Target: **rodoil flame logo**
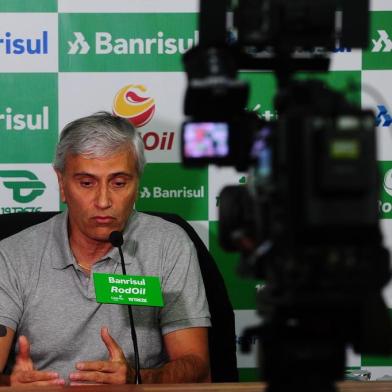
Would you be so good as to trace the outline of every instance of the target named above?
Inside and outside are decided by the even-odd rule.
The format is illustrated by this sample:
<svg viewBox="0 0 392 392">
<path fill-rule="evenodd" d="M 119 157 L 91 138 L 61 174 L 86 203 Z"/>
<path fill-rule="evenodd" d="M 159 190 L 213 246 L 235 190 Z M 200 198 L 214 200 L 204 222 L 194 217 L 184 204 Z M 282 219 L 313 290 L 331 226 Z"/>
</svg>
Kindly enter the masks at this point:
<svg viewBox="0 0 392 392">
<path fill-rule="evenodd" d="M 150 97 L 145 97 L 141 95 L 147 91 L 146 87 L 143 85 L 139 85 L 129 84 L 119 90 L 114 99 L 113 110 L 116 115 L 127 119 L 137 128 L 144 126 L 152 119 L 155 111 L 155 100 Z"/>
<path fill-rule="evenodd" d="M 113 113 L 118 116 L 126 119 L 137 128 L 141 128 L 150 122 L 155 113 L 156 106 L 154 98 L 145 95 L 147 88 L 141 84 L 129 84 L 119 90 L 115 96 L 113 104 Z M 145 148 L 147 151 L 158 150 L 172 150 L 174 139 L 174 132 L 166 131 L 158 132 L 150 130 L 144 133 L 140 132 L 144 143 Z"/>
</svg>

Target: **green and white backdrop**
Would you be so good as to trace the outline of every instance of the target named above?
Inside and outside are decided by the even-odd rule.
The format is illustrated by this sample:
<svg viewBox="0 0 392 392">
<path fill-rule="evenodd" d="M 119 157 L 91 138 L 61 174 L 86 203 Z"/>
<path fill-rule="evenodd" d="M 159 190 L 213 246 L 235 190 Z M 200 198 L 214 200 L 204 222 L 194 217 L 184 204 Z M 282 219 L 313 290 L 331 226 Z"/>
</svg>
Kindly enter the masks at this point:
<svg viewBox="0 0 392 392">
<path fill-rule="evenodd" d="M 255 292 L 256 280 L 239 278 L 236 273 L 237 255 L 223 253 L 217 242 L 217 216 L 218 196 L 222 186 L 246 182 L 246 175 L 228 168 L 220 169 L 212 167 L 189 171 L 180 166 L 179 131 L 182 120 L 183 98 L 186 82 L 181 60 L 182 53 L 198 41 L 197 20 L 198 0 L 0 0 L 0 213 L 58 210 L 62 208 L 55 176 L 51 166 L 54 148 L 61 128 L 70 120 L 101 110 L 112 111 L 133 121 L 142 135 L 146 146 L 148 163 L 141 186 L 137 206 L 140 210 L 176 211 L 192 224 L 213 254 L 224 277 L 235 312 L 238 342 L 244 327 L 259 322 L 255 310 Z M 392 248 L 392 0 L 372 0 L 371 5 L 371 33 L 369 50 L 365 51 L 338 48 L 334 54 L 330 73 L 323 76 L 331 86 L 345 92 L 350 99 L 365 107 L 374 109 L 378 135 L 378 161 L 383 181 L 379 206 L 381 222 L 387 246 Z M 278 117 L 271 101 L 276 90 L 274 76 L 271 72 L 244 73 L 240 76 L 250 81 L 252 89 L 248 107 L 267 120 Z M 373 379 L 392 373 L 392 358 L 370 358 L 350 353 L 347 366 L 370 369 Z M 242 381 L 257 379 L 256 349 L 249 355 L 238 353 L 238 364 Z M 392 283 L 384 291 L 388 306 L 392 309 Z"/>
</svg>

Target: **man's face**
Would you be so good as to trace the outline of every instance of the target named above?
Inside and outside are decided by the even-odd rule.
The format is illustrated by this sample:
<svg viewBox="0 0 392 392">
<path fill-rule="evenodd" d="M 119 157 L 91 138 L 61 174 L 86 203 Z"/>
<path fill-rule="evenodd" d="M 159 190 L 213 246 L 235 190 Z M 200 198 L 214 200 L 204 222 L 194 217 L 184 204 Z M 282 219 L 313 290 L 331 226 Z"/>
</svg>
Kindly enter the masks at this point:
<svg viewBox="0 0 392 392">
<path fill-rule="evenodd" d="M 69 216 L 70 237 L 98 241 L 106 241 L 112 231 L 117 230 L 121 231 L 124 227 L 133 207 L 137 195 L 138 185 L 135 154 L 129 149 L 125 149 L 103 158 L 90 158 L 80 155 L 67 155 L 65 163 L 65 169 L 63 173 L 57 172 L 62 201 L 68 204 Z"/>
</svg>

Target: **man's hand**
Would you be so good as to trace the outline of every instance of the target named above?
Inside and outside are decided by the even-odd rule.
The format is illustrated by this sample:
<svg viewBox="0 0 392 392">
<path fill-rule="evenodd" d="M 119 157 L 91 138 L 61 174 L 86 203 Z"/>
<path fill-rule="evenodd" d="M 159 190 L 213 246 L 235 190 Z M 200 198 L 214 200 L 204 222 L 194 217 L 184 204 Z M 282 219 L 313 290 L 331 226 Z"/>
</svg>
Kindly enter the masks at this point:
<svg viewBox="0 0 392 392">
<path fill-rule="evenodd" d="M 30 356 L 30 344 L 26 336 L 20 336 L 18 341 L 19 345 L 19 351 L 16 357 L 16 360 L 10 378 L 10 382 L 11 386 L 29 386 L 34 385 L 34 386 L 57 385 L 64 385 L 65 381 L 59 377 L 59 374 L 55 372 L 50 372 L 38 371 L 34 369 L 33 362 Z"/>
<path fill-rule="evenodd" d="M 92 361 L 80 362 L 76 364 L 76 368 L 78 371 L 70 374 L 71 385 L 74 384 L 79 384 L 83 382 L 105 384 L 124 384 L 133 382 L 134 371 L 128 364 L 121 348 L 108 332 L 108 328 L 104 327 L 101 330 L 101 337 L 109 352 L 109 359 L 105 361 Z"/>
</svg>

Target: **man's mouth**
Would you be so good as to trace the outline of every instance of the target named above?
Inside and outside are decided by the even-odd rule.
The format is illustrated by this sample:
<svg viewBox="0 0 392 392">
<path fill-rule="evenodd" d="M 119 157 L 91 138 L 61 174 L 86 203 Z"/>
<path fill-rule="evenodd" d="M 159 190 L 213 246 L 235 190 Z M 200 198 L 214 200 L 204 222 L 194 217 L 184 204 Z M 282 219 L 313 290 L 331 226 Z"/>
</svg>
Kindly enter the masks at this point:
<svg viewBox="0 0 392 392">
<path fill-rule="evenodd" d="M 114 217 L 108 216 L 94 216 L 92 219 L 98 224 L 108 224 L 112 223 L 115 219 Z"/>
</svg>

